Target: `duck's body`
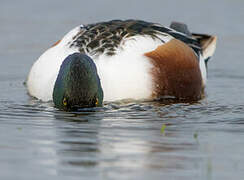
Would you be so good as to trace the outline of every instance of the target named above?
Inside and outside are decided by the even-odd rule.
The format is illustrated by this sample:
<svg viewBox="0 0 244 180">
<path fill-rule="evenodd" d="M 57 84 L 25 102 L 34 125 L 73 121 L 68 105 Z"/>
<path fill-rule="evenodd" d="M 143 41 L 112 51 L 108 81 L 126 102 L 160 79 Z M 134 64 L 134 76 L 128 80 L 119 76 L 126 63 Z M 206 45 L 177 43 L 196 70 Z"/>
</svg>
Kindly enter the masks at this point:
<svg viewBox="0 0 244 180">
<path fill-rule="evenodd" d="M 100 78 L 105 101 L 112 101 L 124 99 L 148 99 L 157 98 L 163 96 L 179 96 L 179 98 L 191 98 L 196 99 L 200 97 L 201 91 L 206 83 L 206 69 L 205 62 L 213 53 L 215 48 L 216 38 L 205 35 L 200 36 L 189 34 L 188 30 L 184 29 L 180 26 L 179 31 L 156 24 L 142 21 L 131 20 L 123 21 L 116 20 L 83 26 L 76 27 L 66 35 L 52 47 L 45 52 L 33 65 L 27 79 L 27 87 L 30 95 L 44 101 L 52 100 L 53 89 L 62 63 L 66 57 L 75 52 L 85 54 L 93 59 L 97 68 L 98 74 Z M 203 38 L 206 42 L 202 42 Z"/>
</svg>

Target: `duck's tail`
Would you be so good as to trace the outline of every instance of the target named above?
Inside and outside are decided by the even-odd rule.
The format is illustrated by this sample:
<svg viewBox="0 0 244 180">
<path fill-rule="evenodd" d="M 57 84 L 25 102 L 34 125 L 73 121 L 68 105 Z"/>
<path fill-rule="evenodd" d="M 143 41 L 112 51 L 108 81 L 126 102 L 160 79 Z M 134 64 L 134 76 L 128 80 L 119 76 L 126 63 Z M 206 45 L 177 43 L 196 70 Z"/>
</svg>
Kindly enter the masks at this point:
<svg viewBox="0 0 244 180">
<path fill-rule="evenodd" d="M 214 53 L 216 48 L 217 37 L 215 36 L 204 34 L 202 34 L 192 33 L 192 37 L 198 41 L 201 47 L 202 51 L 202 55 L 204 60 L 207 61 L 209 60 L 211 56 L 213 56 Z"/>
<path fill-rule="evenodd" d="M 173 29 L 186 35 L 191 38 L 196 40 L 198 43 L 201 50 L 202 56 L 205 61 L 206 63 L 214 53 L 216 48 L 216 45 L 217 37 L 215 36 L 205 34 L 191 33 L 188 28 L 186 24 L 179 22 L 172 22 L 170 26 Z"/>
</svg>

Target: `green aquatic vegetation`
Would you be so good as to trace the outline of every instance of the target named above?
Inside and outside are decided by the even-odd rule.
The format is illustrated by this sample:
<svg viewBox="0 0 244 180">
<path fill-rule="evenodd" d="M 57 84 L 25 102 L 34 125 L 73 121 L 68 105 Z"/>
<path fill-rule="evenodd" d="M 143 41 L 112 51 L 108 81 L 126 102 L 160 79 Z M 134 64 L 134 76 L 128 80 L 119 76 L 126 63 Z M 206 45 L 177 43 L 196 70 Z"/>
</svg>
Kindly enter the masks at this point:
<svg viewBox="0 0 244 180">
<path fill-rule="evenodd" d="M 23 129 L 20 127 L 16 128 L 20 131 Z"/>
<path fill-rule="evenodd" d="M 163 133 L 165 133 L 166 125 L 164 123 L 161 127 L 161 133 L 165 134 Z"/>
<path fill-rule="evenodd" d="M 195 132 L 193 136 L 195 140 L 196 139 L 197 141 L 198 137 L 198 132 Z"/>
</svg>

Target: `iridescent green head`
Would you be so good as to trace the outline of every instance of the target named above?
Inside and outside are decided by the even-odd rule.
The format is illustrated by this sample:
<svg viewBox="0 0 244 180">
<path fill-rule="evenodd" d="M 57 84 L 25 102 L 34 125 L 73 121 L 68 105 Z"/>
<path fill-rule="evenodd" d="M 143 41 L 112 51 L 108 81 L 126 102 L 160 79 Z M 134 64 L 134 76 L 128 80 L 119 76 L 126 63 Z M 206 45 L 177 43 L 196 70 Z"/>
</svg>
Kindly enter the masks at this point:
<svg viewBox="0 0 244 180">
<path fill-rule="evenodd" d="M 84 54 L 79 53 L 75 53 L 68 56 L 63 62 L 60 68 L 58 76 L 56 80 L 53 92 L 53 101 L 56 107 L 60 109 L 68 111 L 75 110 L 79 108 L 90 107 L 102 106 L 103 98 L 103 92 L 100 81 L 97 71 L 96 66 L 91 58 Z"/>
</svg>

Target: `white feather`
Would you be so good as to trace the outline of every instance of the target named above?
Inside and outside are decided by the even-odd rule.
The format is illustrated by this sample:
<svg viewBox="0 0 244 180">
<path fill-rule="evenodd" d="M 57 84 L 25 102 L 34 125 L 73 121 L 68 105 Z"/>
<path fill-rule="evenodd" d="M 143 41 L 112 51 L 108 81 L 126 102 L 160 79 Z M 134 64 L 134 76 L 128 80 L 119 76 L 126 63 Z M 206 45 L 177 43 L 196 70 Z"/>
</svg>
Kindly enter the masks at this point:
<svg viewBox="0 0 244 180">
<path fill-rule="evenodd" d="M 199 60 L 200 62 L 199 63 L 202 79 L 203 87 L 205 87 L 207 82 L 207 72 L 205 62 L 205 60 L 201 54 Z"/>
<path fill-rule="evenodd" d="M 103 55 L 93 59 L 97 66 L 99 77 L 100 75 L 101 83 L 104 93 L 104 101 L 113 101 L 121 99 L 130 99 L 128 98 L 137 99 L 146 99 L 150 97 L 152 93 L 152 80 L 150 72 L 152 65 L 149 60 L 144 54 L 144 53 L 155 50 L 159 45 L 162 45 L 162 41 L 158 40 L 154 40 L 148 36 L 134 36 L 133 38 L 129 39 L 122 43 L 123 47 L 118 49 L 115 56 L 110 56 Z M 170 40 L 170 37 L 164 38 L 166 42 Z"/>
</svg>

